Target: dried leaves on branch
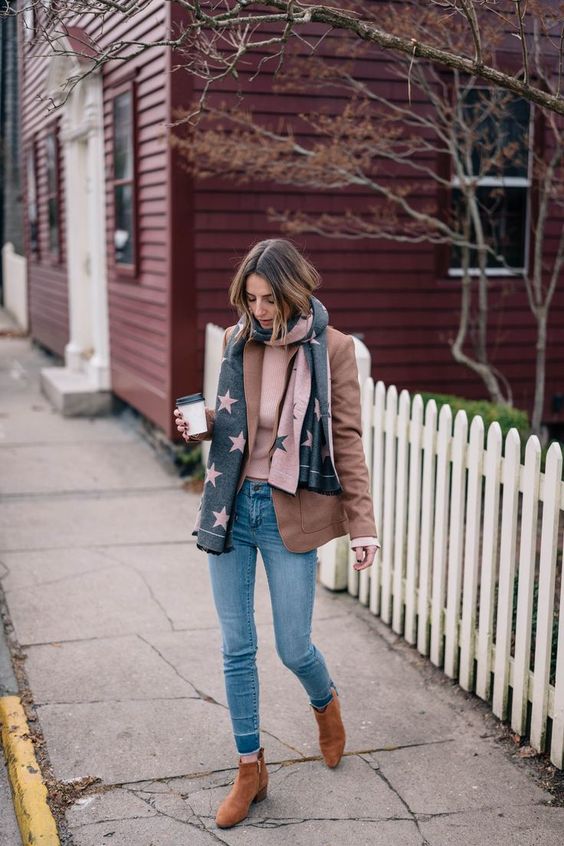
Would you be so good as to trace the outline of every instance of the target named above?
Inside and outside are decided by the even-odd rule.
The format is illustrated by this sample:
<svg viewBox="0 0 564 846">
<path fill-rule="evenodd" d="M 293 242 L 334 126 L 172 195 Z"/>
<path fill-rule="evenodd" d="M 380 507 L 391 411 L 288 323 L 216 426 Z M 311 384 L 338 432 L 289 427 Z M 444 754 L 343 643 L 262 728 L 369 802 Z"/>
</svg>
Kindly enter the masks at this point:
<svg viewBox="0 0 564 846">
<path fill-rule="evenodd" d="M 6 12 L 21 13 L 29 26 L 30 10 L 37 9 L 34 25 L 39 31 L 40 38 L 51 51 L 69 52 L 65 36 L 70 25 L 87 21 L 93 36 L 92 44 L 71 48 L 92 62 L 92 69 L 107 62 L 124 60 L 163 44 L 178 52 L 180 66 L 203 81 L 203 98 L 215 83 L 227 77 L 235 77 L 244 69 L 247 57 L 258 50 L 265 51 L 264 61 L 283 63 L 289 44 L 302 41 L 313 54 L 326 36 L 337 31 L 346 32 L 360 44 L 369 44 L 391 55 L 430 60 L 439 66 L 478 77 L 489 85 L 507 90 L 558 114 L 564 114 L 561 80 L 564 67 L 564 5 L 561 0 L 394 0 L 388 2 L 347 0 L 335 6 L 286 0 L 204 0 L 200 3 L 184 0 L 110 0 L 27 0 L 20 4 L 5 1 Z M 99 35 L 107 23 L 120 16 L 130 21 L 132 31 L 137 17 L 153 6 L 156 14 L 167 6 L 171 7 L 172 30 L 162 39 L 120 37 L 108 45 Z M 532 40 L 537 36 L 545 40 L 551 60 L 542 67 L 531 61 Z M 519 65 L 507 64 L 508 40 L 519 42 Z M 462 35 L 455 44 L 442 34 L 456 28 Z"/>
<path fill-rule="evenodd" d="M 268 216 L 290 235 L 306 233 L 352 240 L 375 239 L 444 245 L 460 275 L 461 295 L 458 331 L 449 339 L 453 358 L 479 375 L 494 402 L 512 402 L 511 385 L 490 359 L 497 343 L 488 328 L 493 316 L 489 298 L 491 268 L 507 273 L 509 289 L 522 278 L 537 327 L 537 395 L 533 412 L 533 428 L 539 428 L 544 398 L 544 368 L 548 314 L 564 264 L 564 235 L 548 249 L 550 217 L 561 218 L 564 205 L 564 124 L 557 114 L 538 115 L 528 102 L 506 90 L 486 88 L 474 77 L 418 60 L 395 60 L 375 74 L 366 70 L 379 60 L 372 45 L 360 44 L 347 34 L 310 56 L 305 46 L 287 53 L 285 65 L 268 75 L 273 95 L 298 97 L 311 109 L 273 120 L 258 106 L 254 115 L 243 95 L 254 91 L 250 78 L 256 71 L 256 63 L 233 84 L 230 98 L 210 97 L 195 127 L 186 126 L 184 138 L 174 137 L 194 175 L 227 177 L 242 183 L 268 183 L 324 191 L 322 205 L 309 203 L 298 211 L 271 207 Z M 530 173 L 534 173 L 536 203 L 527 219 L 532 231 L 530 261 L 523 246 L 525 235 L 512 224 L 514 212 L 507 190 L 509 176 L 527 198 Z M 529 64 L 540 64 L 547 59 L 546 44 L 538 34 L 530 41 Z M 460 19 L 441 35 L 453 52 L 466 36 Z M 350 198 L 348 211 L 330 200 L 345 190 Z M 492 32 L 490 41 L 503 36 Z M 544 139 L 537 149 L 533 140 Z"/>
</svg>

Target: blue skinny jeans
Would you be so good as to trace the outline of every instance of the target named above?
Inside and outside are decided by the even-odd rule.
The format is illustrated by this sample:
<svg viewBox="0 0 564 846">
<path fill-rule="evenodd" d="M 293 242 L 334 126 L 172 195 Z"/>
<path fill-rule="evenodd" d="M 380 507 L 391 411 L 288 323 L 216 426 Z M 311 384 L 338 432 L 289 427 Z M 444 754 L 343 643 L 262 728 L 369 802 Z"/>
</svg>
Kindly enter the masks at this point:
<svg viewBox="0 0 564 846">
<path fill-rule="evenodd" d="M 224 676 L 226 693 L 236 748 L 240 755 L 252 754 L 260 750 L 259 681 L 256 663 L 258 642 L 254 616 L 254 596 L 257 550 L 261 552 L 265 567 L 272 605 L 276 651 L 284 665 L 295 674 L 307 692 L 311 705 L 319 709 L 332 700 L 331 687 L 336 687 L 329 674 L 323 655 L 311 641 L 312 617 L 316 586 L 317 550 L 293 554 L 284 545 L 278 529 L 270 485 L 266 481 L 245 480 L 236 497 L 233 539 L 234 549 L 220 555 L 207 555 L 213 597 L 221 631 Z"/>
</svg>

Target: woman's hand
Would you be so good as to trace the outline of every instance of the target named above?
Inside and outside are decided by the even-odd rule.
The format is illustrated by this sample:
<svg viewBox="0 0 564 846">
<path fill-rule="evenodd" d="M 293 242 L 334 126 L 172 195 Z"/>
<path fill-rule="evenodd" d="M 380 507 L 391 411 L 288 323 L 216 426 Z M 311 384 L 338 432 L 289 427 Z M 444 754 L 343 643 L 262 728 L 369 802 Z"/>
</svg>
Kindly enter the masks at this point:
<svg viewBox="0 0 564 846">
<path fill-rule="evenodd" d="M 203 440 L 206 433 L 200 433 L 193 435 L 189 435 L 189 425 L 178 408 L 174 409 L 175 422 L 176 422 L 178 431 L 181 432 L 182 436 L 187 443 L 194 443 Z M 206 406 L 205 410 L 207 426 L 209 431 L 211 416 L 211 411 Z"/>
<path fill-rule="evenodd" d="M 191 441 L 191 437 L 188 433 L 189 425 L 182 415 L 181 411 L 175 407 L 174 411 L 175 421 L 177 426 L 177 430 L 181 433 L 183 438 L 187 442 Z"/>
<path fill-rule="evenodd" d="M 355 570 L 362 570 L 372 565 L 378 547 L 374 545 L 369 546 L 359 546 L 354 548 L 356 556 L 356 563 L 352 565 Z"/>
</svg>

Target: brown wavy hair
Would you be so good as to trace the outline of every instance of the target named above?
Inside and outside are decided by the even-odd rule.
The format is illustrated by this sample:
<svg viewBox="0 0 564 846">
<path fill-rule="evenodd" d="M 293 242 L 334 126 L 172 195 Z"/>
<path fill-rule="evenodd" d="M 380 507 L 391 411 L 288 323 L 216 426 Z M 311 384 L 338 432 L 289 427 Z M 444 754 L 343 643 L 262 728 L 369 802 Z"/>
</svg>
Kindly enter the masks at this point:
<svg viewBox="0 0 564 846">
<path fill-rule="evenodd" d="M 239 335 L 248 338 L 252 329 L 252 314 L 247 300 L 246 289 L 246 280 L 251 274 L 256 273 L 265 279 L 272 288 L 276 309 L 273 320 L 272 339 L 285 341 L 288 330 L 288 319 L 297 313 L 308 314 L 310 310 L 310 295 L 321 283 L 320 275 L 310 262 L 303 256 L 291 241 L 279 238 L 263 240 L 254 245 L 240 263 L 229 289 L 229 301 L 245 319 Z"/>
</svg>

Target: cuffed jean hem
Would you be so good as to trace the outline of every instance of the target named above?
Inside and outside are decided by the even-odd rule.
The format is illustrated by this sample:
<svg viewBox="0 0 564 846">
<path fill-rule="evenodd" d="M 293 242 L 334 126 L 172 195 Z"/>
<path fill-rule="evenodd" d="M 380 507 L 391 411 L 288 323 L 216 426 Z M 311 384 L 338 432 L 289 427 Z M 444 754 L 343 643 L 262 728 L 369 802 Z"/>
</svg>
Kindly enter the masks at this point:
<svg viewBox="0 0 564 846">
<path fill-rule="evenodd" d="M 325 698 L 321 699 L 314 699 L 310 697 L 310 704 L 314 707 L 319 709 L 324 707 L 331 702 L 333 694 L 331 689 L 330 692 Z M 330 684 L 330 688 L 334 689 L 338 695 L 338 690 L 334 682 L 331 680 Z"/>
<path fill-rule="evenodd" d="M 246 756 L 249 755 L 258 754 L 260 751 L 260 747 L 250 752 L 248 752 L 238 753 L 242 756 Z"/>
<path fill-rule="evenodd" d="M 242 735 L 234 735 L 235 742 L 237 750 L 240 755 L 249 755 L 259 751 L 260 749 L 260 737 L 258 733 L 252 733 L 254 734 Z"/>
<path fill-rule="evenodd" d="M 332 698 L 332 692 L 329 696 L 322 700 L 310 700 L 311 705 L 318 709 L 322 708 L 330 702 L 331 702 Z"/>
</svg>

